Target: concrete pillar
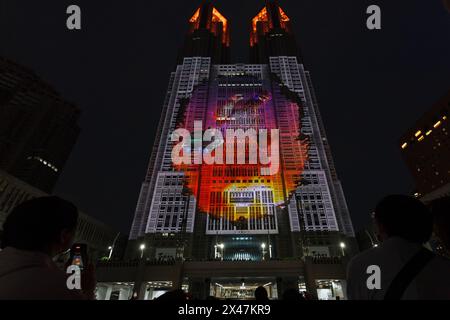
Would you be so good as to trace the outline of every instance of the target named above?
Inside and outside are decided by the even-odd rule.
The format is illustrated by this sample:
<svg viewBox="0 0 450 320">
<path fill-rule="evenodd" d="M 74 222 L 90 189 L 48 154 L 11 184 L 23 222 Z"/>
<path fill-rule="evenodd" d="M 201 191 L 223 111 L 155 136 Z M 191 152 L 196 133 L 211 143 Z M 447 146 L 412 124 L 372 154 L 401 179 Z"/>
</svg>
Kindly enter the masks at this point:
<svg viewBox="0 0 450 320">
<path fill-rule="evenodd" d="M 139 263 L 135 277 L 133 291 L 134 292 L 138 293 L 138 298 L 139 300 L 143 300 L 142 291 L 142 287 L 146 287 L 146 283 L 144 281 L 145 267 L 145 260 L 141 259 Z"/>
<path fill-rule="evenodd" d="M 111 299 L 111 295 L 112 293 L 113 287 L 112 285 L 108 285 L 105 296 L 105 299 L 103 300 L 109 300 Z"/>
<path fill-rule="evenodd" d="M 209 295 L 210 297 L 211 292 L 210 287 L 211 289 L 211 279 L 207 278 L 209 279 L 205 279 L 204 284 L 204 299 L 206 299 Z"/>
<path fill-rule="evenodd" d="M 283 294 L 283 287 L 282 278 L 278 278 L 276 279 L 277 295 L 280 300 Z"/>
<path fill-rule="evenodd" d="M 145 291 L 144 300 L 150 300 L 152 298 L 153 294 L 153 290 L 155 289 L 152 288 L 147 289 Z"/>
<path fill-rule="evenodd" d="M 276 282 L 275 282 L 271 289 L 271 298 L 274 300 L 282 299 L 281 298 L 278 294 L 278 286 Z"/>
<path fill-rule="evenodd" d="M 342 292 L 343 290 L 344 297 L 341 297 L 341 299 L 346 300 L 348 299 L 347 294 L 347 281 L 345 280 L 341 280 Z"/>
<path fill-rule="evenodd" d="M 183 279 L 183 262 L 179 261 L 177 261 L 175 265 L 176 269 L 176 271 L 174 275 L 171 280 L 172 280 L 172 290 L 182 289 Z"/>
<path fill-rule="evenodd" d="M 318 299 L 317 294 L 317 289 L 316 280 L 312 274 L 312 273 L 308 271 L 306 265 L 305 268 L 305 279 L 306 291 L 311 295 L 313 299 Z"/>
<path fill-rule="evenodd" d="M 135 285 L 133 291 L 134 292 L 138 292 L 138 300 L 148 300 L 148 297 L 147 284 L 143 283 L 137 286 L 135 282 Z"/>
<path fill-rule="evenodd" d="M 108 286 L 103 285 L 99 285 L 98 287 L 97 285 L 96 298 L 98 300 L 106 300 L 107 290 L 108 290 Z"/>
<path fill-rule="evenodd" d="M 138 294 L 138 300 L 143 300 L 144 295 L 143 290 L 145 290 L 146 285 L 141 281 L 135 281 L 132 290 L 133 294 L 136 293 Z"/>
<path fill-rule="evenodd" d="M 127 287 L 123 288 L 121 288 L 120 291 L 119 296 L 119 300 L 129 300 L 130 298 L 131 288 Z"/>
<path fill-rule="evenodd" d="M 299 283 L 297 278 L 284 277 L 282 278 L 278 278 L 277 281 L 277 288 L 278 298 L 281 299 L 282 299 L 284 292 L 289 289 L 293 289 L 298 290 L 299 286 Z"/>
<path fill-rule="evenodd" d="M 210 283 L 209 279 L 196 278 L 194 279 L 190 279 L 189 287 L 189 291 L 193 296 L 196 299 L 205 299 L 210 294 L 209 289 L 210 291 Z"/>
</svg>

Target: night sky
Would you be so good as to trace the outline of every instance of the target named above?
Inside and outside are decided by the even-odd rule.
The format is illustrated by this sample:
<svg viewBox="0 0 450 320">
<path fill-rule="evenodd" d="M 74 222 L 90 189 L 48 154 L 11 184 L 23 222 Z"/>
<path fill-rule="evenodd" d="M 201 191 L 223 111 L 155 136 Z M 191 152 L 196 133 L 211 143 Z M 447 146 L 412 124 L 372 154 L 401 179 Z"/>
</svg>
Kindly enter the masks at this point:
<svg viewBox="0 0 450 320">
<path fill-rule="evenodd" d="M 82 110 L 81 135 L 56 189 L 57 194 L 75 202 L 81 210 L 124 232 L 129 232 L 141 183 L 145 173 L 170 72 L 174 69 L 177 52 L 187 28 L 187 22 L 201 0 L 159 1 L 129 0 L 117 1 L 95 0 L 52 1 L 0 0 L 0 55 L 29 67 Z M 311 71 L 325 126 L 356 229 L 363 227 L 369 220 L 369 214 L 379 198 L 391 193 L 410 193 L 414 190 L 412 180 L 401 158 L 398 142 L 399 137 L 414 124 L 418 117 L 450 88 L 450 15 L 445 9 L 441 0 L 401 0 L 391 1 L 371 0 L 281 0 L 280 4 L 292 20 L 306 67 Z M 212 2 L 230 20 L 232 31 L 232 54 L 235 62 L 247 62 L 250 19 L 263 7 L 264 0 L 218 0 Z M 82 8 L 82 31 L 66 30 L 66 7 L 75 3 Z M 371 4 L 379 4 L 382 10 L 382 30 L 370 31 L 366 28 L 366 7 Z"/>
</svg>

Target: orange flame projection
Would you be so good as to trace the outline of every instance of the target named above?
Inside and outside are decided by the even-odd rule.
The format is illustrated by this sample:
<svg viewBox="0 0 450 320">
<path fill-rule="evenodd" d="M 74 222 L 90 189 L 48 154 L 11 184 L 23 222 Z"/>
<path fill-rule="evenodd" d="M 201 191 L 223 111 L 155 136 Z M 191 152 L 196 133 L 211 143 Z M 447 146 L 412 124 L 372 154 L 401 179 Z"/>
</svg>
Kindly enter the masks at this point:
<svg viewBox="0 0 450 320">
<path fill-rule="evenodd" d="M 244 86 L 231 89 L 222 89 L 229 92 L 229 96 L 220 98 L 206 106 L 204 100 L 196 98 L 204 94 L 207 84 L 202 84 L 195 90 L 191 99 L 182 106 L 182 114 L 177 127 L 186 129 L 192 133 L 192 144 L 184 147 L 183 152 L 202 152 L 211 142 L 202 142 L 202 150 L 195 150 L 195 140 L 200 137 L 194 133 L 194 121 L 201 121 L 203 130 L 216 129 L 222 133 L 225 139 L 227 129 L 239 129 L 246 130 L 251 128 L 256 130 L 265 129 L 270 133 L 272 129 L 279 129 L 280 152 L 279 169 L 275 175 L 267 176 L 261 174 L 261 168 L 268 166 L 257 164 L 235 164 L 228 164 L 224 159 L 223 164 L 188 164 L 174 165 L 175 170 L 185 172 L 185 186 L 196 198 L 199 211 L 206 213 L 214 217 L 224 216 L 231 221 L 237 221 L 243 219 L 248 219 L 250 213 L 255 217 L 264 215 L 268 203 L 274 206 L 284 206 L 300 183 L 300 177 L 307 159 L 308 146 L 306 141 L 300 138 L 300 106 L 295 102 L 288 100 L 276 112 L 271 93 L 261 87 L 257 89 L 249 89 Z M 289 124 L 279 125 L 277 116 L 289 117 Z M 249 156 L 250 146 L 246 145 L 246 160 Z M 226 159 L 226 141 L 223 146 L 223 155 Z M 254 207 L 252 210 L 239 210 L 245 207 Z M 273 146 L 269 144 L 269 155 L 273 150 Z M 267 141 L 271 141 L 270 134 Z M 216 151 L 212 155 L 219 155 Z"/>
<path fill-rule="evenodd" d="M 199 21 L 200 12 L 200 8 L 197 9 L 197 10 L 191 18 L 190 21 L 190 23 L 194 23 L 198 21 Z"/>
<path fill-rule="evenodd" d="M 251 46 L 254 46 L 258 41 L 258 23 L 261 23 L 264 33 L 268 32 L 274 27 L 271 24 L 270 16 L 269 18 L 267 7 L 264 7 L 252 20 L 252 28 L 251 32 L 250 41 Z M 287 15 L 282 9 L 281 7 L 278 7 L 278 11 L 281 25 L 282 29 L 288 32 L 290 31 L 289 23 L 291 19 Z"/>
<path fill-rule="evenodd" d="M 214 6 L 212 9 L 212 14 L 209 22 L 207 28 L 217 36 L 220 30 L 222 37 L 222 42 L 228 46 L 229 46 L 229 32 L 228 21 Z M 201 8 L 198 8 L 194 14 L 189 20 L 190 26 L 190 32 L 192 32 L 199 29 L 201 16 L 203 13 Z"/>
</svg>

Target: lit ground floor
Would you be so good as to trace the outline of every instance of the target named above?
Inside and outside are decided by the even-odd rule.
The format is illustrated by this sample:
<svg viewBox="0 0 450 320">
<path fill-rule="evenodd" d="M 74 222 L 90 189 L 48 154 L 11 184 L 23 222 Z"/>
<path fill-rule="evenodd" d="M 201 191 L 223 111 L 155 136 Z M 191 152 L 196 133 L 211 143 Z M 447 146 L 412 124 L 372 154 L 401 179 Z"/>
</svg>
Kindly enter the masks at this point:
<svg viewBox="0 0 450 320">
<path fill-rule="evenodd" d="M 171 290 L 182 289 L 197 299 L 205 299 L 211 296 L 221 299 L 237 299 L 242 300 L 253 299 L 255 289 L 260 286 L 265 287 L 271 299 L 282 299 L 283 292 L 293 288 L 301 292 L 306 291 L 317 299 L 324 300 L 346 299 L 345 259 L 327 258 L 306 258 L 305 260 L 239 261 L 199 261 L 163 263 L 155 261 L 113 262 L 105 263 L 98 266 L 97 271 L 98 275 L 97 298 L 101 300 L 127 300 L 133 297 L 142 300 L 152 300 Z"/>
</svg>

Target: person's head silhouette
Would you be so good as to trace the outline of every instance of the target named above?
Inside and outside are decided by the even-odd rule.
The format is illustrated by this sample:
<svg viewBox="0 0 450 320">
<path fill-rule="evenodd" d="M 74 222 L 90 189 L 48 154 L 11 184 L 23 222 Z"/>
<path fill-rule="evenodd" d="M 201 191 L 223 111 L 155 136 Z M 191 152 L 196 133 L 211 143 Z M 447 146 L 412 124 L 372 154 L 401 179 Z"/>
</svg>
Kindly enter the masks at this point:
<svg viewBox="0 0 450 320">
<path fill-rule="evenodd" d="M 255 290 L 255 299 L 258 301 L 265 301 L 269 300 L 267 291 L 264 287 L 260 286 Z"/>
<path fill-rule="evenodd" d="M 43 197 L 26 201 L 14 208 L 7 218 L 4 224 L 1 245 L 2 248 L 11 247 L 19 250 L 30 251 L 37 251 L 53 256 L 70 249 L 75 236 L 78 219 L 78 210 L 73 204 L 57 197 Z"/>
<path fill-rule="evenodd" d="M 390 195 L 381 200 L 376 207 L 374 216 L 378 231 L 379 236 L 381 241 L 394 237 L 398 237 L 411 242 L 423 244 L 430 239 L 432 232 L 433 221 L 431 213 L 423 203 L 413 197 L 402 195 Z"/>
</svg>

